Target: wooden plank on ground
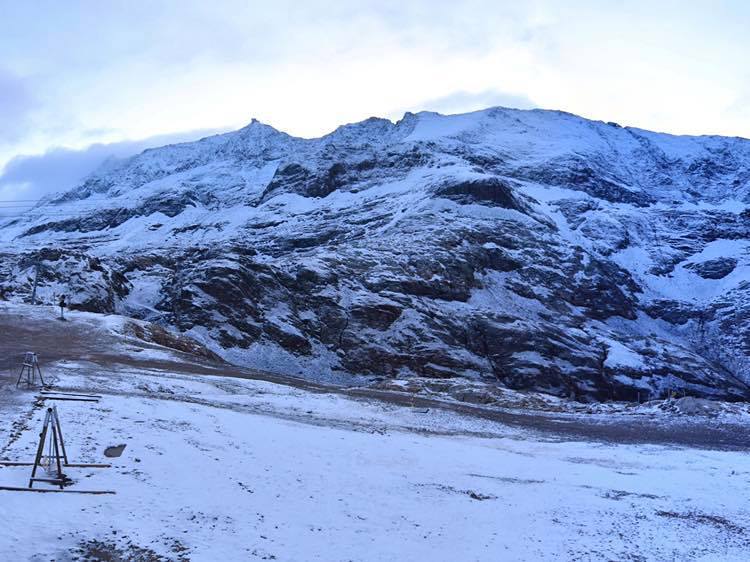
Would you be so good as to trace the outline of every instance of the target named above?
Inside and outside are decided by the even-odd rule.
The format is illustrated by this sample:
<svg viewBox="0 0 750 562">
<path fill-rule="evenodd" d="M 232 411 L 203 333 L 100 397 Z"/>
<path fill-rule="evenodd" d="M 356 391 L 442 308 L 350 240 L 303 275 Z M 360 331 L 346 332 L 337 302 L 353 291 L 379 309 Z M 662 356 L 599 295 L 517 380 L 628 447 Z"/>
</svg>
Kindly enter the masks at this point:
<svg viewBox="0 0 750 562">
<path fill-rule="evenodd" d="M 68 464 L 64 464 L 63 467 L 82 468 L 109 468 L 113 465 L 110 464 L 94 463 L 72 463 Z M 33 462 L 11 461 L 0 461 L 0 466 L 5 466 L 9 467 L 18 466 L 32 466 L 35 464 Z"/>
<path fill-rule="evenodd" d="M 68 396 L 80 397 L 97 398 L 102 398 L 102 396 L 100 395 L 89 394 L 73 393 L 59 391 L 49 390 L 43 390 L 39 392 L 42 394 L 50 394 Z"/>
<path fill-rule="evenodd" d="M 0 491 L 13 491 L 26 492 L 49 493 L 58 493 L 81 494 L 104 495 L 113 495 L 117 492 L 108 490 L 71 490 L 51 488 L 47 489 L 41 488 L 28 488 L 22 487 L 0 486 Z"/>
<path fill-rule="evenodd" d="M 69 401 L 90 402 L 99 402 L 99 399 L 93 398 L 78 398 L 63 396 L 40 395 L 40 398 L 44 400 L 48 399 L 51 400 Z"/>
</svg>

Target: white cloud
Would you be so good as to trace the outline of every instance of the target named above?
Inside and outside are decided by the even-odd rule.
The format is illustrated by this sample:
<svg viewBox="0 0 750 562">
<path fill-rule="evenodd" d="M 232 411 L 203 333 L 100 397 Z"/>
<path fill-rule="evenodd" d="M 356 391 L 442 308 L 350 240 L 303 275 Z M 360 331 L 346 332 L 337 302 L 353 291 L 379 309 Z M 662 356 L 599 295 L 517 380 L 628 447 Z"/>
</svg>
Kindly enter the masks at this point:
<svg viewBox="0 0 750 562">
<path fill-rule="evenodd" d="M 29 123 L 31 112 L 35 109 L 37 102 L 30 89 L 27 81 L 0 68 L 0 126 L 2 130 L 2 136 L 0 136 L 0 142 L 11 143 L 23 135 L 23 130 Z"/>
<path fill-rule="evenodd" d="M 485 90 L 487 91 L 475 92 L 458 91 L 445 96 L 420 103 L 418 107 L 414 107 L 413 111 L 425 110 L 448 114 L 478 110 L 497 106 L 521 109 L 531 109 L 538 106 L 525 95 L 502 92 L 495 90 Z"/>
<path fill-rule="evenodd" d="M 79 182 L 109 158 L 122 158 L 136 154 L 148 148 L 197 139 L 219 131 L 203 130 L 153 137 L 136 141 L 126 141 L 108 144 L 94 144 L 83 149 L 52 148 L 41 155 L 17 156 L 8 163 L 0 176 L 0 201 L 36 200 L 50 193 L 64 191 L 76 186 Z"/>
<path fill-rule="evenodd" d="M 479 105 L 536 105 L 642 127 L 684 133 L 712 133 L 750 136 L 750 115 L 740 101 L 747 90 L 746 54 L 750 51 L 750 6 L 739 2 L 707 4 L 701 2 L 529 1 L 467 0 L 459 3 L 442 0 L 404 2 L 391 0 L 352 2 L 328 0 L 264 2 L 241 0 L 208 3 L 197 0 L 155 2 L 135 1 L 124 4 L 69 2 L 48 5 L 44 17 L 26 3 L 9 4 L 0 23 L 0 48 L 10 76 L 30 77 L 10 99 L 35 106 L 11 113 L 25 116 L 24 126 L 0 127 L 0 167 L 19 154 L 40 154 L 56 146 L 81 150 L 93 142 L 110 143 L 191 129 L 240 127 L 254 117 L 299 136 L 318 136 L 340 125 L 375 115 L 397 119 L 407 110 L 428 109 L 455 112 L 477 109 Z"/>
</svg>

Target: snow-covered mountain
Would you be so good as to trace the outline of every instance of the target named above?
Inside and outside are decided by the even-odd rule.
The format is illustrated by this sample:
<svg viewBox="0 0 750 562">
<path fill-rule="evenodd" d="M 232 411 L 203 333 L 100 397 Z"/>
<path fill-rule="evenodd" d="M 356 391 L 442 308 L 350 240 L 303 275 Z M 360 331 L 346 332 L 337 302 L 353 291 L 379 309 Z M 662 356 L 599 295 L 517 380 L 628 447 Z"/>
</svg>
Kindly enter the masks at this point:
<svg viewBox="0 0 750 562">
<path fill-rule="evenodd" d="M 587 120 L 563 112 L 495 108 L 463 115 L 407 114 L 397 123 L 375 118 L 342 127 L 319 139 L 295 138 L 256 121 L 236 132 L 151 150 L 123 161 L 110 162 L 73 190 L 45 200 L 31 212 L 0 224 L 0 297 L 28 301 L 37 264 L 41 264 L 36 295 L 48 303 L 63 291 L 79 309 L 124 314 L 173 326 L 192 335 L 232 362 L 342 382 L 360 375 L 383 377 L 465 377 L 568 396 L 636 400 L 676 391 L 728 399 L 750 399 L 750 140 L 720 137 L 679 137 Z"/>
</svg>

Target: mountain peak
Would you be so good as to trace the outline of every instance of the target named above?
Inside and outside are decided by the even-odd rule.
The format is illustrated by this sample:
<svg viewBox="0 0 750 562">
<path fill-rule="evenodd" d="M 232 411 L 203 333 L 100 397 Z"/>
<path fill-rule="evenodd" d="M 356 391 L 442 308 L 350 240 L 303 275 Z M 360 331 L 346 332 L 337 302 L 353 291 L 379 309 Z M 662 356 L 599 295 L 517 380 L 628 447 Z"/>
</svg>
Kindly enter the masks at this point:
<svg viewBox="0 0 750 562">
<path fill-rule="evenodd" d="M 287 135 L 272 126 L 262 122 L 255 118 L 252 118 L 249 124 L 248 124 L 237 131 L 238 133 L 253 134 L 278 134 Z"/>
</svg>

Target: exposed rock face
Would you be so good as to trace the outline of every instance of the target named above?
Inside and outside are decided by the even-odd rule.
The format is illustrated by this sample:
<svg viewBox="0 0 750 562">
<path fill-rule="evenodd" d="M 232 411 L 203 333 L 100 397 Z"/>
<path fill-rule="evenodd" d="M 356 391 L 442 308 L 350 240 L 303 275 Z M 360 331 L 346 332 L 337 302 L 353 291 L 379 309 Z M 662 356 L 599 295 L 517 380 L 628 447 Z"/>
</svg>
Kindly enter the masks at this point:
<svg viewBox="0 0 750 562">
<path fill-rule="evenodd" d="M 738 260 L 734 258 L 719 258 L 697 263 L 687 263 L 684 268 L 692 270 L 701 277 L 705 279 L 721 279 L 732 273 L 737 266 Z"/>
<path fill-rule="evenodd" d="M 99 258 L 78 250 L 72 250 L 47 247 L 19 254 L 8 253 L 0 254 L 3 263 L 0 272 L 0 295 L 7 299 L 16 294 L 24 294 L 30 300 L 35 282 L 37 286 L 36 294 L 38 301 L 56 304 L 60 295 L 65 295 L 70 307 L 78 310 L 110 313 L 114 312 L 118 301 L 128 295 L 131 285 L 123 274 Z"/>
<path fill-rule="evenodd" d="M 5 252 L 0 272 L 0 296 L 28 300 L 36 263 L 41 263 L 37 294 L 45 300 L 66 292 L 81 309 L 119 312 L 176 327 L 196 337 L 230 361 L 344 382 L 356 376 L 466 377 L 520 389 L 534 389 L 577 398 L 638 400 L 680 390 L 696 396 L 748 399 L 750 341 L 750 142 L 740 139 L 675 137 L 585 120 L 559 112 L 495 109 L 466 115 L 408 114 L 396 124 L 378 118 L 342 127 L 322 139 L 300 140 L 256 122 L 237 132 L 149 151 L 97 172 L 76 189 L 45 202 L 29 218 L 0 225 L 0 241 Z"/>
</svg>

